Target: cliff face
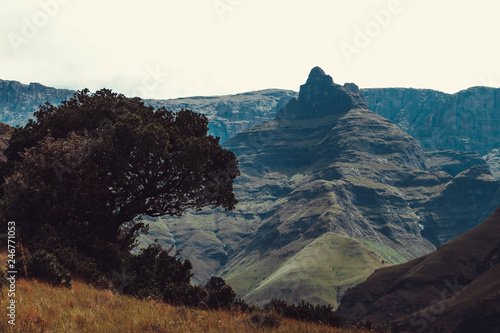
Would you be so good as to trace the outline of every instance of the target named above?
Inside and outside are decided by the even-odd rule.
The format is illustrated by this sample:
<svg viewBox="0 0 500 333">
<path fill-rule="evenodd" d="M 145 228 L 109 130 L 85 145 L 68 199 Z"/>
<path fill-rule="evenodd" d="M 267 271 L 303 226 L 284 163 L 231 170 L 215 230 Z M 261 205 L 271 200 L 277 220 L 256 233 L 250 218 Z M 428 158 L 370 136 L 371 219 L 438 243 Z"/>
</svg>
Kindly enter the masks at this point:
<svg viewBox="0 0 500 333">
<path fill-rule="evenodd" d="M 233 95 L 206 97 L 195 97 L 164 100 L 144 100 L 144 102 L 157 108 L 163 106 L 170 110 L 178 111 L 183 108 L 192 110 L 206 115 L 210 122 L 209 128 L 212 135 L 220 137 L 222 142 L 242 131 L 274 118 L 278 110 L 282 108 L 290 99 L 296 96 L 297 92 L 277 89 L 264 90 Z M 57 105 L 62 101 L 73 97 L 75 91 L 48 87 L 35 83 L 25 85 L 15 81 L 8 81 L 0 80 L 0 122 L 12 126 L 24 126 L 33 116 L 33 112 L 37 110 L 40 105 L 46 102 Z"/>
<path fill-rule="evenodd" d="M 239 133 L 252 127 L 261 124 L 274 118 L 278 110 L 282 108 L 296 93 L 292 91 L 275 89 L 265 90 L 232 95 L 209 97 L 199 97 L 183 98 L 167 100 L 145 100 L 144 102 L 155 107 L 165 107 L 169 110 L 189 109 L 206 115 L 209 120 L 209 133 L 220 138 L 222 143 L 223 142 Z"/>
<path fill-rule="evenodd" d="M 283 108 L 278 111 L 277 119 L 309 119 L 318 118 L 335 114 L 344 114 L 350 110 L 356 108 L 366 108 L 366 103 L 363 98 L 359 95 L 359 88 L 353 84 L 347 84 L 345 87 L 335 84 L 330 76 L 325 74 L 321 68 L 315 67 L 311 71 L 306 83 L 300 87 L 300 92 L 298 99 L 294 99 Z"/>
<path fill-rule="evenodd" d="M 32 83 L 25 85 L 15 81 L 10 81 L 0 80 L 0 122 L 12 126 L 22 126 L 26 124 L 28 120 L 33 118 L 33 112 L 37 110 L 40 105 L 46 102 L 53 104 L 58 104 L 63 100 L 68 99 L 74 95 L 74 91 L 62 89 L 58 89 L 44 86 L 38 83 Z"/>
<path fill-rule="evenodd" d="M 393 121 L 419 141 L 425 150 L 434 150 L 438 149 L 468 151 L 477 151 L 484 157 L 488 156 L 488 161 L 496 177 L 500 178 L 498 159 L 499 159 L 498 150 L 500 143 L 500 88 L 473 87 L 452 95 L 430 90 L 393 88 L 371 89 L 363 89 L 362 93 L 366 100 L 369 109 Z"/>
<path fill-rule="evenodd" d="M 452 95 L 430 90 L 388 88 L 380 89 L 363 89 L 362 93 L 368 104 L 369 109 L 393 121 L 410 134 L 419 140 L 424 149 L 448 149 L 468 151 L 476 151 L 483 155 L 498 147 L 500 143 L 500 135 L 497 130 L 500 126 L 500 89 L 481 87 L 474 87 Z"/>
<path fill-rule="evenodd" d="M 311 74 L 310 82 L 305 84 L 300 99 L 296 92 L 286 90 L 272 89 L 225 96 L 184 98 L 165 100 L 146 100 L 145 102 L 155 107 L 163 106 L 171 110 L 190 109 L 205 114 L 210 120 L 210 134 L 220 137 L 222 142 L 245 130 L 278 117 L 284 118 L 305 117 L 296 110 L 308 108 L 308 117 L 320 117 L 334 108 L 339 112 L 358 107 L 367 108 L 394 122 L 401 128 L 419 141 L 424 150 L 448 150 L 478 152 L 486 159 L 494 176 L 500 179 L 500 135 L 497 129 L 500 128 L 500 89 L 481 87 L 474 87 L 452 95 L 432 90 L 396 88 L 360 89 L 354 84 L 347 83 L 342 87 L 333 83 L 332 78 L 324 74 L 320 68 L 316 68 Z M 56 104 L 73 96 L 74 91 L 46 87 L 36 83 L 25 85 L 18 82 L 0 80 L 0 122 L 13 126 L 24 125 L 39 105 L 47 101 Z M 330 91 L 328 99 L 320 95 L 326 91 Z M 293 98 L 294 102 L 287 104 Z"/>
</svg>

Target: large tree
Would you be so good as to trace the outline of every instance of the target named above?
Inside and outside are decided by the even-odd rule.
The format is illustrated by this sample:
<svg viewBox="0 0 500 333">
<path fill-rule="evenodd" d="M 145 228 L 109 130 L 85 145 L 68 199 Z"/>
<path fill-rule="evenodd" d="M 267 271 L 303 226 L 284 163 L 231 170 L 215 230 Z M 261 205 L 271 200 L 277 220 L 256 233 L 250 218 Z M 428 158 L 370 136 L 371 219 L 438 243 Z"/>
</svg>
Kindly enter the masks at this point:
<svg viewBox="0 0 500 333">
<path fill-rule="evenodd" d="M 91 94 L 88 90 L 78 91 L 74 97 L 58 106 L 44 104 L 35 114 L 36 118 L 23 127 L 16 129 L 5 152 L 8 162 L 1 167 L 0 181 L 1 185 L 0 216 L 3 221 L 16 221 L 22 237 L 26 239 L 36 238 L 42 230 L 58 230 L 65 239 L 90 237 L 100 244 L 112 244 L 128 250 L 132 247 L 138 232 L 142 229 L 141 216 L 181 215 L 186 209 L 200 209 L 207 206 L 233 209 L 236 203 L 232 185 L 239 172 L 234 154 L 219 145 L 219 139 L 207 134 L 209 122 L 205 116 L 188 110 L 174 112 L 147 106 L 138 98 L 131 99 L 104 89 Z"/>
</svg>

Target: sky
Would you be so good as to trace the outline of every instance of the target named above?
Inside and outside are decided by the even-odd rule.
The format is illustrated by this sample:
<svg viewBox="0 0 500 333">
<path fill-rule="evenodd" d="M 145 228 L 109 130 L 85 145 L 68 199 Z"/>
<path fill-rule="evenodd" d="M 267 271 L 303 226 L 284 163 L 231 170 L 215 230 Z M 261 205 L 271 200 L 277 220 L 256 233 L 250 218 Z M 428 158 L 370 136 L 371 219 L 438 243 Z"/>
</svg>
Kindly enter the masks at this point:
<svg viewBox="0 0 500 333">
<path fill-rule="evenodd" d="M 270 88 L 298 90 L 313 66 L 320 66 L 337 83 L 354 82 L 362 88 L 387 87 L 429 88 L 452 93 L 477 85 L 500 87 L 500 0 L 354 0 L 350 1 L 324 0 L 106 0 L 0 0 L 0 79 L 19 81 L 26 84 L 34 82 L 58 88 L 98 90 L 105 87 L 129 96 L 160 99 L 194 96 L 224 95 Z"/>
</svg>

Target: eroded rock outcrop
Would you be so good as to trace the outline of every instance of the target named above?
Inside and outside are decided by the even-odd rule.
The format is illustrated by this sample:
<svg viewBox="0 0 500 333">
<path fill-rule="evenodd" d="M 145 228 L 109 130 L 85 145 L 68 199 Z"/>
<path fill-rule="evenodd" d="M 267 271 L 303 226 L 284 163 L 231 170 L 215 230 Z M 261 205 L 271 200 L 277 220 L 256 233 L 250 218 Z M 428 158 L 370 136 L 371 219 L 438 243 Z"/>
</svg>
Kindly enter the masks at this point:
<svg viewBox="0 0 500 333">
<path fill-rule="evenodd" d="M 318 118 L 337 114 L 340 115 L 344 114 L 350 110 L 356 108 L 366 108 L 366 103 L 363 98 L 359 95 L 359 88 L 355 85 L 351 83 L 346 88 L 334 83 L 332 77 L 325 74 L 321 68 L 315 66 L 310 73 L 307 82 L 300 87 L 298 99 L 292 99 L 285 107 L 278 111 L 277 115 L 277 119 L 307 119 Z"/>
</svg>

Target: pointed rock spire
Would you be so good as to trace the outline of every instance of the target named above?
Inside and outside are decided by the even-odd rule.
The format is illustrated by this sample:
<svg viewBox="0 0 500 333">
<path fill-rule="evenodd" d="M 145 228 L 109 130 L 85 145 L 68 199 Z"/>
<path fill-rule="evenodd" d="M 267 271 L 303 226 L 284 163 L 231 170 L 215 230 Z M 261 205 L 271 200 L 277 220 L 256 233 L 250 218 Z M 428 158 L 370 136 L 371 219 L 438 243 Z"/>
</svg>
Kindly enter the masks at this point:
<svg viewBox="0 0 500 333">
<path fill-rule="evenodd" d="M 352 85 L 346 88 L 334 83 L 332 77 L 328 75 L 319 67 L 313 67 L 305 84 L 300 87 L 298 100 L 293 99 L 282 109 L 277 113 L 277 118 L 282 119 L 305 119 L 322 117 L 335 114 L 344 114 L 353 108 L 366 108 L 367 104 Z"/>
</svg>

